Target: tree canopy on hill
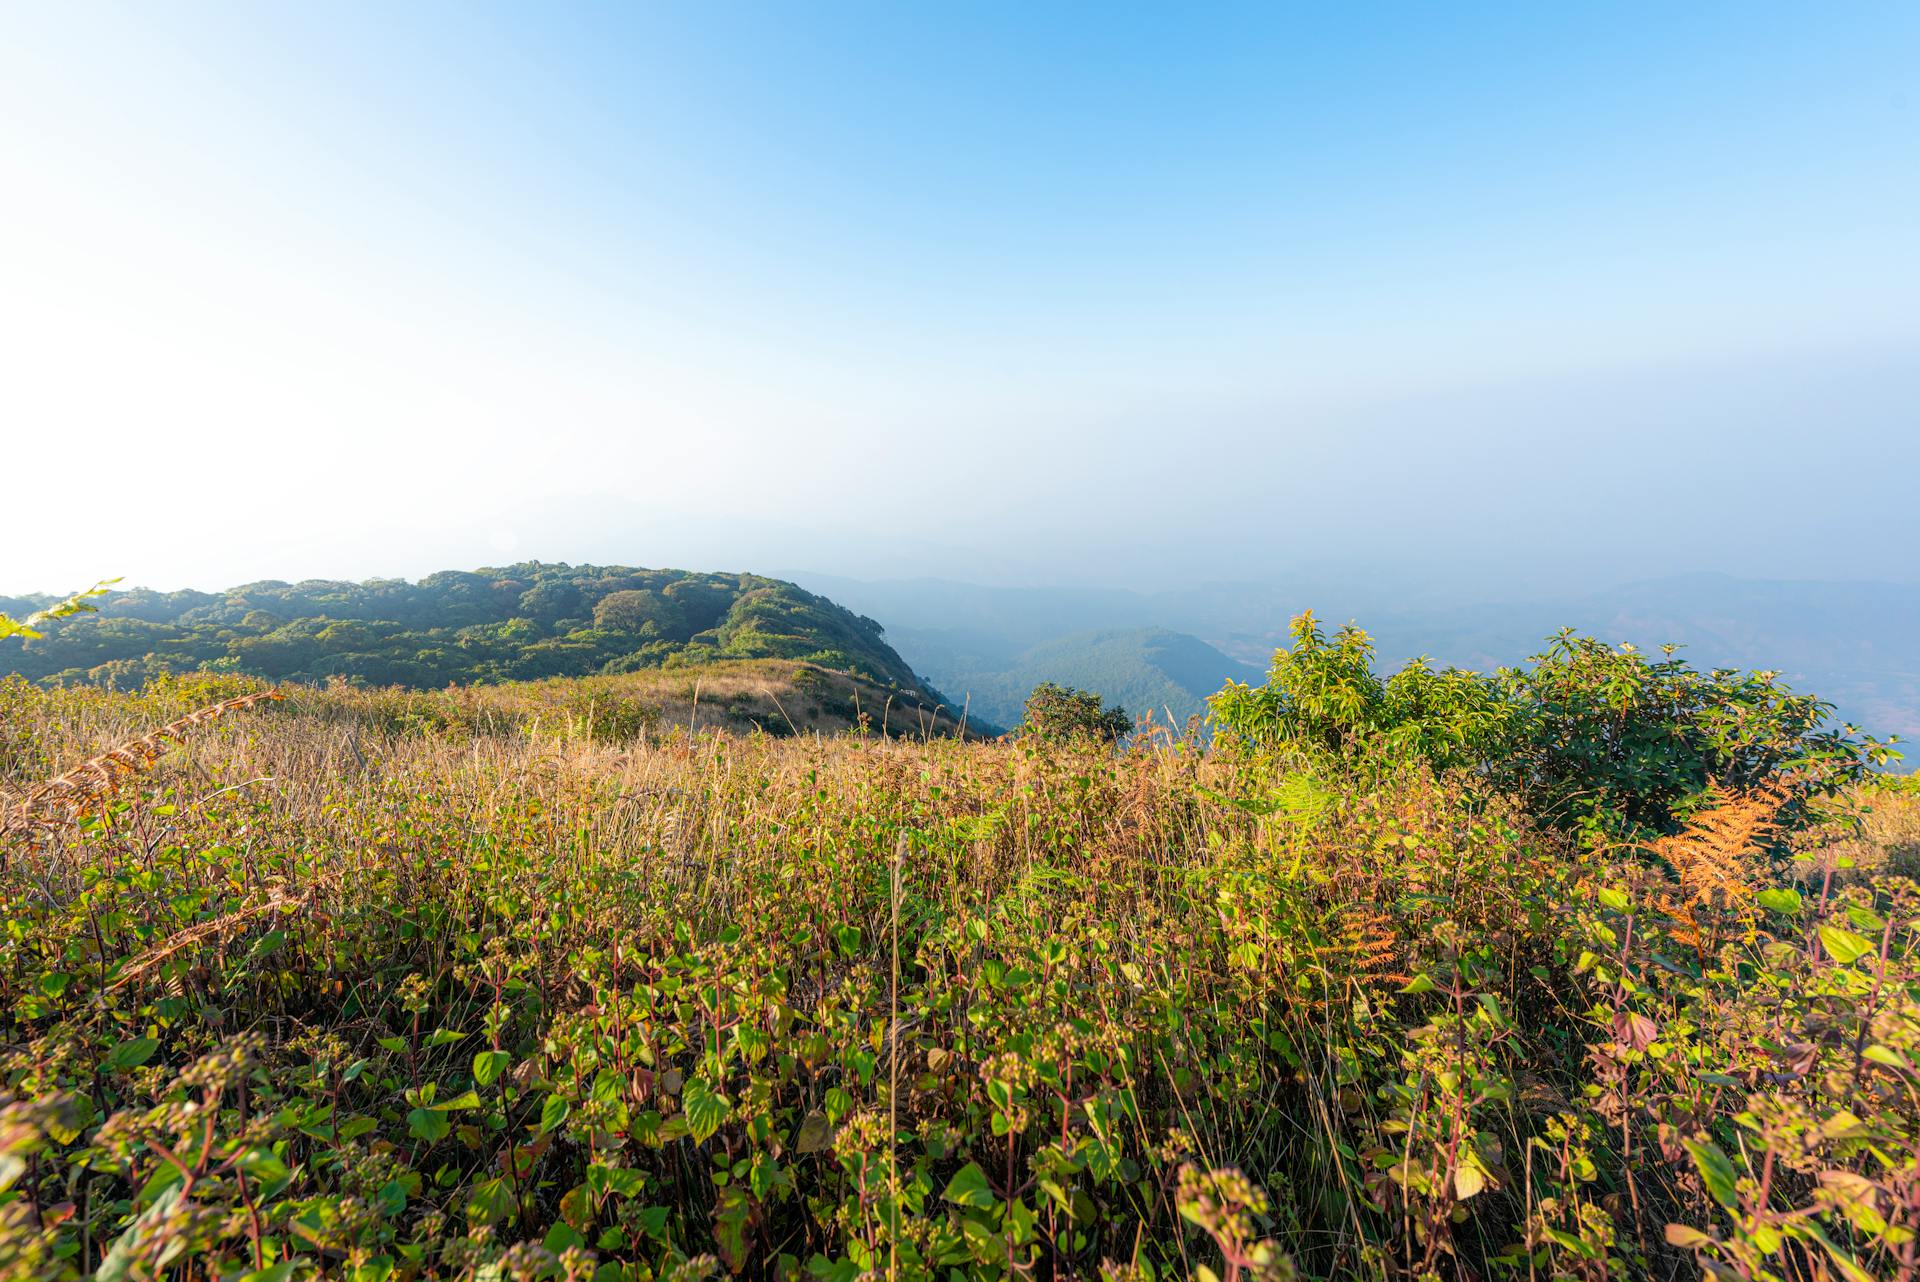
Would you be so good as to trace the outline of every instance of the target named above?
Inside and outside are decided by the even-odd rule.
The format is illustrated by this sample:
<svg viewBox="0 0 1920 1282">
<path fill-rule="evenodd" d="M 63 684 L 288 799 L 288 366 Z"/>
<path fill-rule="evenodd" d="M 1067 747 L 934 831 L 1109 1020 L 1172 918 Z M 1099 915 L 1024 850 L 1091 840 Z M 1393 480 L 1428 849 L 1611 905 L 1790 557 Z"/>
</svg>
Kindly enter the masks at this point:
<svg viewBox="0 0 1920 1282">
<path fill-rule="evenodd" d="M 364 684 L 421 687 L 619 672 L 733 659 L 791 659 L 839 670 L 940 702 L 884 639 L 881 625 L 784 581 L 752 575 L 527 562 L 504 567 L 436 573 L 413 583 L 402 580 L 259 582 L 216 593 L 138 589 L 103 596 L 94 612 L 47 620 L 43 636 L 0 640 L 0 670 L 44 682 L 106 682 L 135 686 L 160 672 L 202 670 L 247 673 L 278 681 L 321 681 L 338 676 Z M 31 614 L 46 601 L 0 598 L 0 612 Z"/>
</svg>

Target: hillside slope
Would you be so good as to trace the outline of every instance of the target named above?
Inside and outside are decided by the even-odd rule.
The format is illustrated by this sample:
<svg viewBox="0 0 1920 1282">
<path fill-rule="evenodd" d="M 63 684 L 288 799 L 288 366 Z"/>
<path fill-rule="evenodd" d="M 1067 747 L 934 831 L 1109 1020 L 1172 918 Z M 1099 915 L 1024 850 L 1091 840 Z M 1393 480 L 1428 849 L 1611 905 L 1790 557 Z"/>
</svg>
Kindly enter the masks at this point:
<svg viewBox="0 0 1920 1282">
<path fill-rule="evenodd" d="M 748 659 L 784 659 L 850 673 L 930 707 L 943 701 L 886 642 L 879 624 L 785 581 L 752 575 L 532 563 L 434 574 L 414 583 L 399 580 L 259 582 L 218 593 L 134 590 L 103 597 L 98 612 L 50 624 L 44 639 L 0 641 L 0 674 L 17 673 L 33 680 L 86 681 L 136 685 L 164 671 L 212 670 L 251 674 L 277 681 L 316 682 L 338 677 L 369 685 L 423 687 L 629 672 Z M 0 601 L 0 610 L 28 612 L 36 600 Z"/>
<path fill-rule="evenodd" d="M 963 727 L 959 715 L 937 704 L 850 673 L 791 660 L 759 659 L 677 665 L 635 672 L 414 690 L 391 687 L 310 691 L 291 696 L 300 707 L 323 708 L 379 730 L 495 734 L 516 730 L 619 745 L 679 731 L 765 732 L 779 738 L 862 730 L 891 737 L 992 737 L 998 727 L 977 722 Z"/>
</svg>

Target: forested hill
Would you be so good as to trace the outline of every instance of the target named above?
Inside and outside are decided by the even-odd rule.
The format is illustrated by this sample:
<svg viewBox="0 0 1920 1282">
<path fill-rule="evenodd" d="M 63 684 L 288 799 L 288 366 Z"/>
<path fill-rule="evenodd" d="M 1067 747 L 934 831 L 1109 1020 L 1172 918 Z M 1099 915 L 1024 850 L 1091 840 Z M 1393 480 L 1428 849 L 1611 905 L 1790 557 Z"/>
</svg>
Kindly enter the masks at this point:
<svg viewBox="0 0 1920 1282">
<path fill-rule="evenodd" d="M 140 682 L 157 672 L 205 669 L 251 673 L 274 680 L 319 681 L 338 675 L 373 685 L 427 686 L 629 671 L 731 659 L 794 659 L 849 672 L 931 702 L 941 701 L 886 642 L 879 624 L 787 582 L 758 576 L 528 562 L 504 567 L 438 573 L 419 580 L 259 582 L 220 592 L 131 590 L 100 597 L 97 612 L 51 623 L 40 640 L 0 640 L 0 671 L 39 680 Z M 46 601 L 0 598 L 0 613 L 26 614 Z"/>
</svg>

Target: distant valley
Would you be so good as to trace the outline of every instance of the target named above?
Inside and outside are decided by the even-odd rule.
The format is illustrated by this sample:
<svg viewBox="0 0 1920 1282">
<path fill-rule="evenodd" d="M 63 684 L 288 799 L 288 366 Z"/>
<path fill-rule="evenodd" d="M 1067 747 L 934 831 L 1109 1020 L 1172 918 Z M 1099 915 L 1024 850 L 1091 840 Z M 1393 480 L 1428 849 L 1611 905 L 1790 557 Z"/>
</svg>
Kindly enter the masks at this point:
<svg viewBox="0 0 1920 1282">
<path fill-rule="evenodd" d="M 1178 719 L 1195 710 L 1226 678 L 1258 679 L 1295 613 L 1310 607 L 1332 624 L 1355 620 L 1374 636 L 1384 668 L 1424 654 L 1441 663 L 1484 670 L 1525 661 L 1563 627 L 1650 651 L 1673 642 L 1694 666 L 1779 669 L 1791 685 L 1835 703 L 1838 715 L 1877 735 L 1920 739 L 1920 584 L 1754 580 L 1707 574 L 1660 579 L 1562 597 L 1480 604 L 1411 600 L 1359 577 L 1292 582 L 1199 584 L 1159 593 L 1072 587 L 1000 587 L 926 579 L 868 581 L 796 572 L 794 580 L 883 622 L 903 658 L 948 695 L 1009 716 L 1009 703 L 1039 675 L 1092 689 L 1136 712 L 1170 707 Z"/>
<path fill-rule="evenodd" d="M 1260 681 L 1264 668 L 1235 659 L 1196 637 L 1162 628 L 1100 629 L 1051 639 L 1023 648 L 991 634 L 949 632 L 932 629 L 901 629 L 888 635 L 905 657 L 936 686 L 967 702 L 970 712 L 1006 726 L 1020 722 L 1025 697 L 1039 683 L 1049 681 L 1099 693 L 1109 705 L 1119 704 L 1136 717 L 1151 713 L 1158 724 L 1179 727 L 1193 716 L 1206 714 L 1206 700 L 1229 680 Z"/>
</svg>

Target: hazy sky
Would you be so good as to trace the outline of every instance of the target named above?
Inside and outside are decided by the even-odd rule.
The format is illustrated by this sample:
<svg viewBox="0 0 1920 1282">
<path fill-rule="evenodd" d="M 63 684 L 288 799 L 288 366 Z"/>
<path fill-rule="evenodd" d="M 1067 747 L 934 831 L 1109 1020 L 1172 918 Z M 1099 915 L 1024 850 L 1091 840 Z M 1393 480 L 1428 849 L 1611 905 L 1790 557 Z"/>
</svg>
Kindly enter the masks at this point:
<svg viewBox="0 0 1920 1282">
<path fill-rule="evenodd" d="M 73 588 L 107 573 L 158 586 L 222 586 L 245 578 L 397 574 L 520 558 L 1143 585 L 1361 562 L 1479 583 L 1630 577 L 1669 568 L 1914 579 L 1920 406 L 1920 5 L 1876 4 L 1138 6 L 922 5 L 7 5 L 0 22 L 0 592 Z"/>
</svg>

